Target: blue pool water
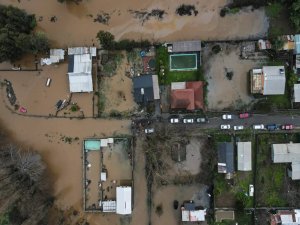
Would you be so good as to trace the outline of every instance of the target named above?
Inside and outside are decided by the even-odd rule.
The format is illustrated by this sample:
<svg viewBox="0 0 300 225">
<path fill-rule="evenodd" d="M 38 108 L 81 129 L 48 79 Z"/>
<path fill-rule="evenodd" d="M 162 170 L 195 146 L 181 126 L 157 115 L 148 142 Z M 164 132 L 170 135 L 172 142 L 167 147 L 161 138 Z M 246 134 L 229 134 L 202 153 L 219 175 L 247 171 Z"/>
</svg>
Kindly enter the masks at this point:
<svg viewBox="0 0 300 225">
<path fill-rule="evenodd" d="M 100 150 L 101 141 L 99 140 L 85 140 L 84 142 L 84 146 L 85 150 Z"/>
</svg>

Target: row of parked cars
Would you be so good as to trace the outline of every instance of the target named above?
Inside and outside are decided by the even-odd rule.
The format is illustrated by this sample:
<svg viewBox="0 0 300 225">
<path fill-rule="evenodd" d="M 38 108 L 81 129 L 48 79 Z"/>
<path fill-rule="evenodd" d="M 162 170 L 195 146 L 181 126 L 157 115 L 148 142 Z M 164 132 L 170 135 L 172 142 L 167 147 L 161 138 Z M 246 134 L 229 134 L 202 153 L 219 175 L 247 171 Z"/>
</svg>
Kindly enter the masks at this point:
<svg viewBox="0 0 300 225">
<path fill-rule="evenodd" d="M 183 123 L 187 124 L 198 123 L 207 123 L 208 121 L 209 120 L 205 117 L 197 117 L 193 118 L 189 117 L 183 118 L 182 119 L 178 116 L 171 116 L 169 119 L 170 123 L 174 124 Z"/>
</svg>

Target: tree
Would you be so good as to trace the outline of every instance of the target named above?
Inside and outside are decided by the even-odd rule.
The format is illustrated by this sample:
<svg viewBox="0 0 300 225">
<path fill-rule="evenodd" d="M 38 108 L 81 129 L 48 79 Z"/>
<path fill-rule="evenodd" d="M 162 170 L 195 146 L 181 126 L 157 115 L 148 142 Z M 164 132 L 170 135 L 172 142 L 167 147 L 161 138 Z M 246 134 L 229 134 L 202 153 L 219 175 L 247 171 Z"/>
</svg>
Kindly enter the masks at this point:
<svg viewBox="0 0 300 225">
<path fill-rule="evenodd" d="M 34 53 L 43 52 L 49 48 L 49 42 L 44 34 L 40 33 L 34 33 L 33 31 L 36 26 L 36 20 L 34 15 L 29 15 L 24 11 L 12 6 L 4 6 L 0 5 L 0 63 L 7 60 L 14 61 L 20 59 L 24 54 L 29 53 Z"/>
<path fill-rule="evenodd" d="M 297 33 L 298 32 L 300 31 L 300 0 L 295 0 L 292 5 L 291 8 L 290 19 L 296 29 Z"/>
<path fill-rule="evenodd" d="M 99 31 L 97 35 L 97 37 L 100 43 L 104 49 L 109 49 L 109 50 L 113 49 L 115 45 L 114 36 L 109 32 L 103 31 Z"/>
</svg>

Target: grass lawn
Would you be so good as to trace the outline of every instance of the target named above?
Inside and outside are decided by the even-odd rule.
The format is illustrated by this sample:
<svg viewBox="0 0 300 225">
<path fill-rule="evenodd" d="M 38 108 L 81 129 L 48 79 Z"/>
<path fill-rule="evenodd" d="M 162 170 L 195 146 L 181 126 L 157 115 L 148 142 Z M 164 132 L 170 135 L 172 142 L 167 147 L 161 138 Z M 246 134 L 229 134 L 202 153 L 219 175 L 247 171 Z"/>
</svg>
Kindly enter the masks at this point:
<svg viewBox="0 0 300 225">
<path fill-rule="evenodd" d="M 157 66 L 156 70 L 158 71 L 159 83 L 162 84 L 170 84 L 173 82 L 194 81 L 200 81 L 198 80 L 204 81 L 204 76 L 202 71 L 200 67 L 198 70 L 190 71 L 170 71 L 169 68 L 169 55 L 166 48 L 162 46 L 157 49 L 156 54 L 156 61 Z"/>
<path fill-rule="evenodd" d="M 290 140 L 283 134 L 263 134 L 259 136 L 257 158 L 257 171 L 255 193 L 256 191 L 256 204 L 258 207 L 263 206 L 270 206 L 283 207 L 288 205 L 284 196 L 284 185 L 286 176 L 286 168 L 287 164 L 276 164 L 272 163 L 271 154 L 271 144 L 276 143 L 286 143 Z"/>
</svg>

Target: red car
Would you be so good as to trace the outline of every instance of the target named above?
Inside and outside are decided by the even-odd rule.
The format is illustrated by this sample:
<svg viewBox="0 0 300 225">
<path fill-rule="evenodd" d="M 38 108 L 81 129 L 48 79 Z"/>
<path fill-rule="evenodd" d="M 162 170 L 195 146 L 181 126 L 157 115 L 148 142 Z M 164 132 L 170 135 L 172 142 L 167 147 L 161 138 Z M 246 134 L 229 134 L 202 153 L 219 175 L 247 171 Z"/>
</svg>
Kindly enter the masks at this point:
<svg viewBox="0 0 300 225">
<path fill-rule="evenodd" d="M 250 114 L 246 112 L 244 113 L 239 114 L 239 118 L 241 119 L 245 119 L 250 117 Z"/>
<path fill-rule="evenodd" d="M 27 109 L 23 107 L 20 107 L 19 110 L 19 112 L 23 113 L 27 113 Z"/>
<path fill-rule="evenodd" d="M 292 130 L 294 128 L 292 124 L 284 124 L 286 125 L 282 125 L 281 128 L 283 130 Z"/>
</svg>

